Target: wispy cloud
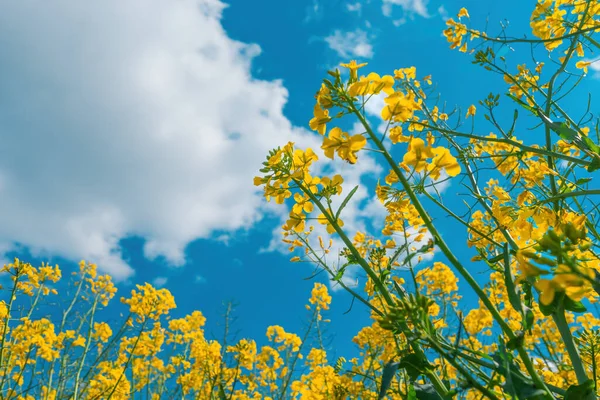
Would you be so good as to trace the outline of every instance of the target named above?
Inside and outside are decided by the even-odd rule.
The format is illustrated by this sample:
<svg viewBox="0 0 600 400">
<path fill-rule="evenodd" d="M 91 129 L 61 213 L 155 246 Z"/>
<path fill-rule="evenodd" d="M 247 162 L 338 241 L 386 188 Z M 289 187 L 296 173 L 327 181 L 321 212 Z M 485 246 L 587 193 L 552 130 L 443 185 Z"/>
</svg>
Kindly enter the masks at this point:
<svg viewBox="0 0 600 400">
<path fill-rule="evenodd" d="M 165 286 L 168 281 L 168 279 L 169 278 L 160 276 L 155 278 L 154 278 L 152 282 L 153 286 L 157 288 L 161 288 Z"/>
<path fill-rule="evenodd" d="M 346 9 L 351 12 L 356 12 L 360 17 L 362 9 L 362 4 L 359 2 L 355 2 L 357 3 L 347 3 L 346 5 Z"/>
<path fill-rule="evenodd" d="M 319 1 L 320 0 L 312 0 L 312 1 L 311 5 L 306 7 L 306 11 L 304 21 L 302 22 L 306 23 L 319 20 L 323 17 L 323 8 Z"/>
<path fill-rule="evenodd" d="M 444 20 L 446 20 L 449 18 L 449 14 L 444 5 L 440 5 L 437 11 L 438 11 L 439 16 Z"/>
<path fill-rule="evenodd" d="M 592 78 L 596 79 L 600 79 L 600 57 L 599 59 L 593 60 L 584 60 L 592 63 L 588 66 L 588 68 L 592 73 Z"/>
<path fill-rule="evenodd" d="M 354 31 L 343 32 L 339 30 L 335 30 L 331 35 L 325 38 L 325 40 L 329 47 L 339 55 L 342 59 L 348 59 L 353 57 L 366 58 L 373 58 L 373 48 L 365 31 L 358 29 Z"/>
<path fill-rule="evenodd" d="M 395 18 L 394 8 L 399 7 L 402 11 L 401 17 L 393 20 L 394 24 L 398 26 L 404 23 L 409 19 L 413 19 L 415 15 L 426 18 L 430 17 L 429 13 L 427 9 L 428 0 L 383 0 L 382 11 L 385 16 Z"/>
</svg>

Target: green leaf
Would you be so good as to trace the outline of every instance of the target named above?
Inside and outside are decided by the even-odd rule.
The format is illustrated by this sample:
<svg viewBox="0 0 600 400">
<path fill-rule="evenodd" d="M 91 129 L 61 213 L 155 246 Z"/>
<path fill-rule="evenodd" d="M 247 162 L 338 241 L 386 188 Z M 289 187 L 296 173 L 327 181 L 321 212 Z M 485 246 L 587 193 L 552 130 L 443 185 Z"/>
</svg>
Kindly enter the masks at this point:
<svg viewBox="0 0 600 400">
<path fill-rule="evenodd" d="M 495 264 L 496 263 L 504 258 L 504 254 L 500 254 L 492 258 L 487 260 L 487 262 L 491 264 Z"/>
<path fill-rule="evenodd" d="M 593 394 L 595 385 L 593 380 L 590 379 L 580 385 L 571 385 L 567 390 L 564 397 L 564 400 L 577 400 L 592 399 L 596 397 Z"/>
<path fill-rule="evenodd" d="M 340 281 L 342 278 L 344 274 L 345 268 L 345 266 L 342 266 L 337 272 L 334 278 L 332 279 L 335 281 Z"/>
<path fill-rule="evenodd" d="M 543 399 L 545 393 L 542 389 L 537 389 L 530 378 L 522 373 L 519 367 L 514 363 L 512 354 L 507 352 L 502 340 L 500 340 L 499 349 L 493 356 L 493 360 L 498 364 L 497 372 L 506 378 L 503 387 L 504 390 L 511 395 L 514 399 L 523 400 Z"/>
<path fill-rule="evenodd" d="M 600 147 L 593 142 L 588 136 L 581 136 L 582 139 L 586 146 L 595 153 L 598 154 L 600 154 Z"/>
<path fill-rule="evenodd" d="M 564 292 L 557 292 L 552 303 L 548 305 L 545 305 L 540 302 L 539 303 L 539 308 L 543 315 L 548 316 L 552 315 L 556 310 L 561 301 L 564 296 Z"/>
<path fill-rule="evenodd" d="M 596 47 L 599 49 L 600 49 L 600 43 L 599 43 L 595 40 L 589 35 L 584 33 L 583 36 L 591 43 Z"/>
<path fill-rule="evenodd" d="M 504 279 L 507 290 L 509 301 L 513 308 L 520 313 L 523 314 L 523 311 L 521 299 L 517 292 L 512 275 L 511 267 L 510 256 L 507 243 L 506 245 L 505 243 L 503 255 L 504 261 Z"/>
<path fill-rule="evenodd" d="M 572 299 L 567 296 L 564 296 L 564 306 L 565 310 L 571 311 L 577 313 L 582 313 L 588 310 L 587 309 L 581 301 L 576 301 Z"/>
<path fill-rule="evenodd" d="M 577 185 L 582 185 L 587 183 L 591 181 L 593 179 L 591 178 L 580 178 L 574 183 Z"/>
<path fill-rule="evenodd" d="M 548 305 L 545 305 L 540 302 L 539 305 L 540 310 L 544 316 L 549 316 L 553 314 L 556 310 L 557 307 L 556 306 L 555 302 L 552 303 Z"/>
<path fill-rule="evenodd" d="M 227 397 L 225 393 L 224 387 L 222 382 L 220 382 L 219 385 L 219 399 L 222 400 L 227 400 Z"/>
<path fill-rule="evenodd" d="M 592 172 L 596 170 L 600 169 L 600 157 L 596 157 L 598 156 L 594 157 L 593 158 L 590 164 L 588 165 L 587 170 L 588 172 Z"/>
<path fill-rule="evenodd" d="M 506 347 L 510 350 L 514 350 L 521 346 L 523 344 L 525 336 L 523 331 L 519 331 L 515 337 L 507 342 Z"/>
<path fill-rule="evenodd" d="M 333 84 L 330 80 L 326 79 L 323 80 L 323 81 L 325 85 L 328 89 L 334 89 L 334 85 Z"/>
<path fill-rule="evenodd" d="M 538 114 L 536 109 L 530 106 L 526 103 L 510 93 L 506 93 L 507 96 L 520 105 L 524 108 L 530 111 L 535 115 L 537 116 Z"/>
<path fill-rule="evenodd" d="M 436 391 L 434 386 L 431 383 L 421 384 L 414 383 L 413 385 L 416 395 L 417 400 L 444 400 L 444 398 Z"/>
<path fill-rule="evenodd" d="M 408 245 L 407 242 L 399 247 L 390 259 L 388 263 L 388 268 L 391 268 L 393 264 L 398 258 L 403 251 L 405 251 Z"/>
<path fill-rule="evenodd" d="M 590 138 L 582 134 L 570 127 L 565 123 L 547 122 L 550 128 L 558 134 L 562 139 L 572 143 L 580 149 L 588 153 L 591 152 L 597 155 L 600 155 L 600 147 L 593 142 Z M 600 168 L 600 160 L 595 156 L 588 168 L 588 173 Z"/>
<path fill-rule="evenodd" d="M 335 216 L 335 220 L 338 220 L 340 214 L 343 209 L 347 204 L 351 198 L 355 193 L 359 187 L 357 184 L 352 190 L 343 201 Z"/>
<path fill-rule="evenodd" d="M 398 368 L 401 368 L 405 369 L 411 381 L 415 380 L 421 375 L 425 374 L 428 370 L 434 367 L 425 359 L 421 357 L 414 353 L 410 353 L 402 358 L 399 363 Z"/>
<path fill-rule="evenodd" d="M 512 125 L 507 134 L 510 138 L 511 136 L 512 138 L 516 123 L 516 122 L 518 118 L 518 110 L 516 109 L 515 108 L 514 112 Z"/>
<path fill-rule="evenodd" d="M 407 400 L 418 400 L 417 397 L 414 387 L 411 383 L 409 386 L 409 389 L 407 395 Z"/>
<path fill-rule="evenodd" d="M 550 125 L 551 129 L 555 131 L 562 139 L 570 142 L 574 141 L 579 135 L 579 133 L 573 129 L 569 127 L 563 122 L 562 124 L 553 123 Z"/>
<path fill-rule="evenodd" d="M 397 370 L 399 369 L 400 362 L 388 362 L 384 367 L 383 371 L 382 376 L 381 384 L 378 396 L 378 400 L 383 399 L 389 388 Z"/>
<path fill-rule="evenodd" d="M 525 314 L 523 322 L 524 322 L 524 330 L 529 331 L 531 331 L 535 318 L 534 314 L 531 308 L 530 308 L 525 305 L 523 305 L 524 310 L 524 314 Z"/>
</svg>

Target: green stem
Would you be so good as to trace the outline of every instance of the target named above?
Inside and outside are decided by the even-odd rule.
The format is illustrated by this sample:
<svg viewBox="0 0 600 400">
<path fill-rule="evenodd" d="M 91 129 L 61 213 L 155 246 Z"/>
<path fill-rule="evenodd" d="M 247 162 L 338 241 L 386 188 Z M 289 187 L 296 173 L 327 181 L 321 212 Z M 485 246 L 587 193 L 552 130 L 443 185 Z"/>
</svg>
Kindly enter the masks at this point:
<svg viewBox="0 0 600 400">
<path fill-rule="evenodd" d="M 107 398 L 107 400 L 110 400 L 117 389 L 119 384 L 123 377 L 129 365 L 133 358 L 135 350 L 144 331 L 146 324 L 148 320 L 148 317 L 145 317 L 144 321 L 142 324 L 140 331 L 132 348 L 130 354 L 121 374 L 118 379 Z"/>
<path fill-rule="evenodd" d="M 445 358 L 447 362 L 453 366 L 463 377 L 467 379 L 467 382 L 480 391 L 482 395 L 483 395 L 490 399 L 495 400 L 499 400 L 499 398 L 490 390 L 484 386 L 479 383 L 476 379 L 472 377 L 468 370 L 467 370 L 452 357 L 447 354 L 442 347 L 440 347 L 436 341 L 430 339 L 428 341 L 433 348 L 443 357 Z"/>
<path fill-rule="evenodd" d="M 583 196 L 592 195 L 600 195 L 600 190 L 596 189 L 597 190 L 587 190 L 575 191 L 563 193 L 559 193 L 549 198 L 540 201 L 535 204 L 539 205 L 550 202 L 554 202 L 558 200 L 567 198 Z"/>
<path fill-rule="evenodd" d="M 340 227 L 335 219 L 314 194 L 299 181 L 294 180 L 300 189 L 309 196 L 312 201 L 326 217 L 329 222 L 334 228 L 344 243 L 362 268 L 373 281 L 378 291 L 384 298 L 387 304 L 391 306 L 395 303 L 388 291 L 377 275 L 360 254 L 354 246 L 352 242 Z M 445 395 L 448 391 L 445 385 L 435 373 L 433 372 L 427 374 L 427 375 L 438 392 Z M 418 356 L 425 359 L 426 355 L 419 345 L 411 341 L 410 346 Z"/>
<path fill-rule="evenodd" d="M 584 29 L 583 29 L 573 33 L 567 34 L 563 36 L 545 39 L 500 39 L 491 37 L 487 37 L 483 38 L 479 33 L 478 37 L 488 41 L 502 43 L 502 44 L 513 43 L 528 43 L 533 44 L 542 43 L 546 43 L 564 40 L 582 33 L 591 32 L 595 31 L 600 29 L 600 26 L 596 26 Z"/>
<path fill-rule="evenodd" d="M 588 380 L 580 355 L 574 342 L 572 334 L 565 316 L 565 311 L 563 302 L 562 301 L 555 313 L 552 316 L 560 334 L 566 349 L 568 353 L 578 381 L 580 385 Z"/>
<path fill-rule="evenodd" d="M 438 125 L 430 125 L 417 121 L 413 121 L 414 125 L 419 125 L 425 128 L 436 130 L 447 135 L 467 138 L 485 142 L 501 143 L 510 145 L 529 153 L 537 154 L 546 156 L 550 156 L 587 167 L 591 163 L 584 160 L 563 154 L 541 148 L 538 148 L 525 145 L 514 140 L 503 138 L 497 138 L 487 137 L 471 134 L 460 132 L 453 130 L 444 128 Z"/>
<path fill-rule="evenodd" d="M 367 121 L 356 109 L 351 99 L 346 99 L 351 109 L 358 118 L 367 132 L 370 138 L 380 150 L 384 151 L 383 155 L 390 166 L 397 176 L 416 210 L 421 217 L 425 225 L 434 238 L 434 243 L 437 245 L 448 260 L 465 279 L 491 314 L 502 330 L 508 337 L 508 339 L 516 341 L 516 337 L 508 325 L 483 290 L 472 276 L 456 257 L 444 240 L 416 195 L 409 182 L 403 173 L 374 133 Z M 522 347 L 518 347 L 518 351 L 521 358 L 537 387 L 545 391 L 547 395 L 553 398 L 551 392 L 537 373 L 526 351 Z"/>
<path fill-rule="evenodd" d="M 74 391 L 73 398 L 76 399 L 78 398 L 80 381 L 81 372 L 82 372 L 86 357 L 88 353 L 90 346 L 91 338 L 93 327 L 93 323 L 96 309 L 98 302 L 98 296 L 96 296 L 95 300 L 92 307 L 90 320 L 88 330 L 86 337 L 86 341 L 84 350 L 82 355 L 79 361 L 79 365 L 76 374 Z"/>
<path fill-rule="evenodd" d="M 19 270 L 16 270 L 14 284 L 11 291 L 10 298 L 7 308 L 7 313 L 4 319 L 4 323 L 1 341 L 0 342 L 0 366 L 3 370 L 3 375 L 2 380 L 0 384 L 0 391 L 3 389 L 6 377 L 8 375 L 7 371 L 8 365 L 4 366 L 4 354 L 7 331 L 13 303 L 16 298 L 16 293 L 18 281 L 20 277 Z M 16 258 L 14 262 L 17 262 Z"/>
</svg>

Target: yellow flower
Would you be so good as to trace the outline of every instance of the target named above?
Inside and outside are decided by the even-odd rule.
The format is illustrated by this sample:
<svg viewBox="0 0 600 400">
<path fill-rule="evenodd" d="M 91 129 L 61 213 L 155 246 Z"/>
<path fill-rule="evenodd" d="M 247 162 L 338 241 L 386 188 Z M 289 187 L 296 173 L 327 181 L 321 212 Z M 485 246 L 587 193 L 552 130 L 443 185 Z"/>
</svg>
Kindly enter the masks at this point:
<svg viewBox="0 0 600 400">
<path fill-rule="evenodd" d="M 471 117 L 469 116 L 474 116 L 476 113 L 476 109 L 475 105 L 470 105 L 467 111 L 466 118 Z"/>
<path fill-rule="evenodd" d="M 252 340 L 242 339 L 234 346 L 228 346 L 226 352 L 231 353 L 236 353 L 235 358 L 238 362 L 240 366 L 249 370 L 252 370 L 256 358 L 257 352 L 256 342 Z"/>
<path fill-rule="evenodd" d="M 326 229 L 328 233 L 332 234 L 335 232 L 335 228 L 331 224 L 328 219 L 324 214 L 320 214 L 317 218 L 317 220 L 320 224 L 325 225 L 326 225 Z M 336 221 L 339 227 L 340 227 L 344 226 L 344 222 L 340 219 Z"/>
<path fill-rule="evenodd" d="M 310 303 L 316 306 L 318 310 L 328 310 L 332 299 L 328 292 L 327 288 L 324 284 L 320 283 L 315 283 L 311 292 L 311 297 L 309 300 Z"/>
<path fill-rule="evenodd" d="M 305 150 L 297 149 L 294 150 L 292 159 L 293 161 L 293 165 L 294 169 L 306 170 L 314 161 L 318 160 L 318 157 L 310 147 Z"/>
<path fill-rule="evenodd" d="M 412 79 L 416 79 L 416 68 L 413 66 L 411 67 L 394 70 L 394 78 L 402 80 L 406 79 L 408 80 Z"/>
<path fill-rule="evenodd" d="M 427 166 L 426 160 L 433 157 L 434 155 L 430 146 L 425 146 L 425 142 L 419 138 L 414 138 L 409 144 L 408 150 L 403 159 L 403 163 L 408 166 L 412 166 L 417 172 L 424 170 Z"/>
<path fill-rule="evenodd" d="M 146 317 L 153 319 L 157 319 L 162 315 L 168 314 L 169 310 L 176 308 L 174 298 L 168 289 L 157 289 L 147 282 L 145 285 L 136 285 L 138 290 L 132 290 L 130 299 L 121 298 L 121 302 L 130 305 L 130 312 L 138 315 L 140 321 L 144 321 Z"/>
<path fill-rule="evenodd" d="M 554 299 L 556 291 L 560 291 L 560 286 L 553 280 L 545 279 L 541 279 L 536 282 L 534 286 L 540 291 L 540 300 L 539 298 L 540 303 L 544 305 L 548 305 L 552 303 Z"/>
<path fill-rule="evenodd" d="M 73 347 L 74 346 L 77 346 L 84 347 L 85 345 L 86 340 L 85 339 L 83 336 L 79 335 L 77 339 L 72 342 Z"/>
<path fill-rule="evenodd" d="M 305 226 L 305 222 L 306 218 L 305 214 L 301 213 L 296 213 L 292 211 L 289 218 L 286 223 L 282 227 L 284 231 L 288 231 L 293 230 L 298 233 L 304 232 Z"/>
<path fill-rule="evenodd" d="M 382 91 L 388 94 L 392 94 L 394 91 L 393 87 L 394 85 L 394 79 L 391 75 L 386 75 L 382 77 L 375 73 L 371 73 L 366 77 L 361 77 L 359 81 L 352 84 L 348 90 L 348 94 L 353 97 L 360 95 L 366 95 L 377 94 Z"/>
<path fill-rule="evenodd" d="M 359 134 L 351 136 L 346 132 L 342 132 L 341 128 L 335 127 L 329 133 L 328 137 L 324 139 L 323 144 L 321 147 L 324 151 L 326 156 L 329 158 L 334 159 L 334 152 L 337 151 L 339 157 L 344 160 L 352 164 L 356 163 L 357 159 L 356 153 L 366 145 L 366 141 L 365 137 Z"/>
<path fill-rule="evenodd" d="M 309 213 L 313 211 L 314 206 L 310 199 L 307 195 L 303 196 L 303 195 L 299 193 L 294 193 L 294 199 L 296 202 L 292 209 L 293 213 L 297 214 L 301 214 L 302 212 Z"/>
<path fill-rule="evenodd" d="M 330 91 L 325 84 L 322 84 L 321 88 L 317 93 L 316 98 L 317 102 L 321 107 L 325 108 L 329 108 L 333 107 L 333 103 L 331 98 Z"/>
<path fill-rule="evenodd" d="M 403 130 L 401 126 L 395 126 L 390 129 L 389 133 L 389 137 L 393 144 L 395 144 L 401 142 L 408 142 L 411 140 L 412 136 L 408 136 L 408 137 L 403 135 Z"/>
<path fill-rule="evenodd" d="M 112 330 L 108 324 L 104 322 L 100 322 L 102 323 L 94 323 L 93 327 L 94 329 L 94 333 L 92 334 L 92 338 L 96 339 L 104 343 L 106 343 L 112 335 Z"/>
<path fill-rule="evenodd" d="M 400 92 L 395 92 L 384 99 L 386 106 L 382 109 L 381 115 L 384 120 L 392 120 L 398 122 L 405 122 L 409 120 L 413 117 L 415 111 L 421 109 L 420 105 L 415 100 L 415 95 L 412 93 L 405 95 Z"/>
<path fill-rule="evenodd" d="M 343 183 L 343 179 L 341 175 L 337 174 L 331 179 L 328 177 L 323 177 L 321 180 L 321 186 L 322 184 L 324 191 L 325 189 L 334 191 L 335 194 L 341 195 L 342 193 L 342 188 L 341 184 Z"/>
<path fill-rule="evenodd" d="M 540 279 L 534 286 L 541 292 L 540 297 L 540 302 L 545 305 L 552 303 L 556 292 L 564 292 L 570 298 L 575 301 L 580 301 L 589 290 L 590 283 L 578 274 L 573 272 L 567 265 L 559 264 L 552 279 Z M 580 268 L 579 272 L 586 275 L 592 280 L 595 276 L 595 270 L 587 269 Z"/>
<path fill-rule="evenodd" d="M 456 176 L 461 172 L 461 168 L 456 158 L 452 156 L 447 148 L 441 147 L 437 147 L 432 149 L 432 153 L 435 155 L 432 161 L 427 167 L 430 172 L 431 177 L 435 180 L 439 179 L 441 170 L 443 168 L 448 176 L 452 177 Z"/>
<path fill-rule="evenodd" d="M 464 8 L 464 7 L 460 9 L 458 14 L 458 18 L 465 17 L 470 18 L 470 17 L 466 8 Z"/>
<path fill-rule="evenodd" d="M 321 108 L 317 103 L 314 107 L 314 117 L 309 122 L 309 126 L 311 129 L 316 131 L 322 135 L 324 135 L 326 130 L 326 123 L 332 120 L 329 116 L 329 111 Z"/>
<path fill-rule="evenodd" d="M 575 66 L 579 69 L 583 69 L 584 73 L 586 73 L 588 72 L 588 68 L 587 67 L 593 62 L 587 61 L 585 61 L 581 60 L 583 61 L 578 61 Z"/>
<path fill-rule="evenodd" d="M 367 65 L 367 63 L 365 63 L 357 64 L 356 60 L 352 60 L 348 63 L 341 63 L 340 66 L 344 67 L 349 69 L 350 73 L 350 79 L 353 81 L 357 80 L 358 76 L 357 71 L 358 69 Z"/>
</svg>

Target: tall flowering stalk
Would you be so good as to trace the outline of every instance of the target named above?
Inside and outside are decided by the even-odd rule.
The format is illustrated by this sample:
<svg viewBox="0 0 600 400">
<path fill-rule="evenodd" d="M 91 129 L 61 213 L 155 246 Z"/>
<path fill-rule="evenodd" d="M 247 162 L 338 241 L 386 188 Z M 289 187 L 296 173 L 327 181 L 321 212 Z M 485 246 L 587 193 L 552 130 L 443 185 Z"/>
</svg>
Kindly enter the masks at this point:
<svg viewBox="0 0 600 400">
<path fill-rule="evenodd" d="M 378 327 L 389 332 L 393 354 L 386 359 L 379 395 L 399 395 L 403 398 L 488 398 L 593 399 L 597 390 L 597 354 L 595 350 L 597 315 L 585 311 L 598 300 L 600 259 L 596 250 L 599 241 L 596 195 L 600 194 L 593 186 L 596 171 L 600 169 L 599 122 L 587 111 L 576 119 L 565 105 L 565 98 L 584 79 L 592 62 L 587 57 L 600 47 L 593 35 L 600 29 L 600 2 L 591 0 L 540 0 L 531 14 L 532 39 L 512 39 L 504 32 L 496 38 L 470 27 L 468 10 L 462 8 L 443 33 L 453 48 L 473 55 L 474 63 L 501 76 L 507 87 L 505 95 L 517 108 L 511 121 L 500 122 L 501 95 L 492 93 L 478 103 L 484 117 L 493 127 L 493 133 L 477 133 L 478 106 L 470 104 L 465 111 L 440 109 L 431 76 L 418 77 L 415 67 L 400 68 L 387 75 L 364 71 L 368 65 L 354 61 L 340 65 L 350 72 L 330 71 L 317 93 L 311 128 L 324 137 L 321 148 L 326 159 L 338 158 L 357 165 L 368 149 L 389 172 L 375 186 L 375 194 L 387 213 L 379 232 L 347 232 L 343 225 L 344 210 L 356 188 L 334 210 L 332 197 L 342 195 L 344 176 L 314 176 L 318 155 L 313 149 L 298 149 L 293 142 L 271 152 L 254 184 L 263 186 L 265 197 L 281 204 L 293 199 L 289 220 L 283 226 L 284 241 L 291 245 L 289 250 L 304 249 L 304 256 L 295 255 L 291 261 L 310 261 L 321 266 L 337 282 L 369 308 Z M 330 265 L 325 261 L 323 239 L 313 240 L 312 211 L 321 211 L 315 221 L 326 226 L 327 233 L 338 235 L 344 247 L 342 265 Z M 507 66 L 506 48 L 519 45 L 532 47 L 532 54 L 546 54 L 549 61 L 518 65 L 516 71 Z M 457 249 L 446 240 L 444 228 L 434 216 L 441 212 L 449 216 L 453 232 L 463 229 L 467 249 Z M 375 95 L 384 98 L 380 118 L 387 124 L 382 134 L 372 127 L 365 109 Z M 362 291 L 344 285 L 343 275 L 348 265 L 360 266 L 368 278 Z M 442 181 L 466 188 L 464 205 L 444 198 L 437 189 Z M 460 279 L 476 297 L 478 306 L 464 313 L 456 284 Z M 364 131 L 356 134 L 345 133 L 336 119 L 358 121 Z M 443 260 L 422 268 L 416 261 L 435 249 Z M 482 270 L 487 271 L 487 282 L 476 276 Z M 522 130 L 525 123 L 531 127 L 526 136 Z"/>
</svg>

